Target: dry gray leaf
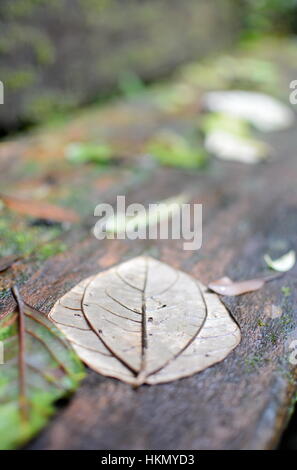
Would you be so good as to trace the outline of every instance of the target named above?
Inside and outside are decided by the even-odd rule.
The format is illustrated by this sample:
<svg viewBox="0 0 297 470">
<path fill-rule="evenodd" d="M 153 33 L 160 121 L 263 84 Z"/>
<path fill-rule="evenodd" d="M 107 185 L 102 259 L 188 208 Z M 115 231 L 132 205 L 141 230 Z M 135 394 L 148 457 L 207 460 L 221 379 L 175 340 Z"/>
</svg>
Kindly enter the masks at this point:
<svg viewBox="0 0 297 470">
<path fill-rule="evenodd" d="M 206 287 L 188 275 L 150 257 L 138 257 L 81 282 L 59 300 L 54 306 L 49 315 L 72 343 L 75 350 L 84 362 L 101 374 L 117 378 L 133 385 L 139 385 L 143 383 L 154 384 L 167 382 L 194 374 L 224 359 L 240 343 L 240 330 L 216 294 L 208 293 Z"/>
</svg>

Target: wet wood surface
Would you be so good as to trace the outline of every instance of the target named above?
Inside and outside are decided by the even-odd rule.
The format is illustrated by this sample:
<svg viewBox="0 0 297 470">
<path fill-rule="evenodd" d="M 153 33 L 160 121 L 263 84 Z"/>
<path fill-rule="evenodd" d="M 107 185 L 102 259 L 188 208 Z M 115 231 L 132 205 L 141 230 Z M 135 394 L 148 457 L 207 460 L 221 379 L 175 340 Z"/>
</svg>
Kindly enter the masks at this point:
<svg viewBox="0 0 297 470">
<path fill-rule="evenodd" d="M 268 271 L 262 256 L 269 251 L 297 249 L 297 186 L 296 133 L 294 129 L 270 135 L 267 139 L 274 149 L 274 156 L 268 163 L 252 166 L 213 160 L 205 170 L 193 171 L 147 165 L 147 161 L 140 156 L 137 172 L 125 163 L 96 175 L 90 167 L 57 170 L 52 163 L 59 154 L 60 142 L 78 136 L 82 129 L 74 124 L 63 132 L 55 131 L 55 144 L 47 145 L 44 137 L 35 136 L 3 145 L 0 151 L 1 180 L 5 190 L 19 197 L 30 195 L 35 187 L 47 187 L 46 200 L 52 201 L 52 193 L 60 194 L 62 188 L 68 187 L 74 192 L 89 184 L 85 194 L 87 211 L 83 208 L 80 222 L 69 227 L 59 236 L 68 249 L 41 262 L 30 256 L 16 260 L 1 273 L 1 288 L 7 290 L 16 281 L 26 302 L 47 314 L 56 300 L 82 279 L 140 254 L 146 253 L 190 274 L 206 284 L 225 274 L 237 280 L 251 278 Z M 118 380 L 107 378 L 90 371 L 78 391 L 69 401 L 60 403 L 59 409 L 47 427 L 26 447 L 33 449 L 265 449 L 276 447 L 292 411 L 296 389 L 297 369 L 289 360 L 291 342 L 297 338 L 296 287 L 297 265 L 288 274 L 265 285 L 261 290 L 234 298 L 221 298 L 242 331 L 242 342 L 224 361 L 198 374 L 172 383 L 153 386 L 143 386 L 136 390 Z M 203 245 L 199 251 L 183 250 L 183 240 L 134 240 L 96 240 L 91 232 L 96 220 L 92 215 L 95 205 L 101 202 L 115 203 L 116 195 L 125 194 L 127 202 L 147 203 L 160 201 L 185 191 L 191 195 L 191 202 L 203 203 Z M 39 176 L 19 175 L 19 164 L 32 156 L 43 164 Z M 1 316 L 14 309 L 14 302 L 9 293 L 1 298 Z M 133 137 L 126 142 L 128 148 L 131 142 L 137 157 L 137 144 L 130 121 L 124 133 Z M 274 312 L 280 309 L 282 313 L 275 317 Z"/>
</svg>

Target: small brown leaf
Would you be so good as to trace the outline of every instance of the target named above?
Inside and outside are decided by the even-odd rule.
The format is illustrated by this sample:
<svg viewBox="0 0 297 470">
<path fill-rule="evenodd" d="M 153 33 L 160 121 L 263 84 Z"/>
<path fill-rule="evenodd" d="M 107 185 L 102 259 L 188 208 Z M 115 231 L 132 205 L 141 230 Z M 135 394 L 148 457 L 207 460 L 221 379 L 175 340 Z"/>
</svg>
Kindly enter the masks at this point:
<svg viewBox="0 0 297 470">
<path fill-rule="evenodd" d="M 208 292 L 206 287 L 188 275 L 154 259 L 147 257 L 138 257 L 109 270 L 82 281 L 56 303 L 49 315 L 71 342 L 78 355 L 93 369 L 104 375 L 115 377 L 133 385 L 139 385 L 143 383 L 154 384 L 167 382 L 194 374 L 224 359 L 240 343 L 240 330 L 216 295 Z"/>
<path fill-rule="evenodd" d="M 74 223 L 79 221 L 79 216 L 74 210 L 70 209 L 63 208 L 52 204 L 44 203 L 39 202 L 31 200 L 26 200 L 2 194 L 0 194 L 0 198 L 8 208 L 18 213 L 38 218 L 56 221 L 57 222 L 69 222 Z"/>
<path fill-rule="evenodd" d="M 208 288 L 214 292 L 221 295 L 230 296 L 235 296 L 250 292 L 256 291 L 263 287 L 265 283 L 279 277 L 279 275 L 272 276 L 268 276 L 261 278 L 257 278 L 248 280 L 238 281 L 233 281 L 228 277 L 223 277 L 219 279 L 208 284 Z"/>
</svg>

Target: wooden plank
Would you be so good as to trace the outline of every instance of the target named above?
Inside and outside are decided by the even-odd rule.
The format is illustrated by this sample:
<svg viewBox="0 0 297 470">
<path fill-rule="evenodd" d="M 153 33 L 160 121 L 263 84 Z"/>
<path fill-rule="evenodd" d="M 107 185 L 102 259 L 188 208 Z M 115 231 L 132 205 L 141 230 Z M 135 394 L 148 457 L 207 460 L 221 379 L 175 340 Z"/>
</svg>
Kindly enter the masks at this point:
<svg viewBox="0 0 297 470">
<path fill-rule="evenodd" d="M 208 168 L 199 172 L 155 167 L 145 168 L 146 160 L 136 159 L 137 172 L 123 165 L 98 174 L 90 167 L 68 169 L 63 162 L 63 145 L 77 137 L 84 139 L 96 134 L 96 126 L 106 123 L 105 133 L 111 135 L 121 151 L 121 139 L 126 138 L 123 148 L 123 156 L 141 151 L 141 143 L 160 125 L 164 125 L 164 117 L 151 110 L 140 125 L 141 106 L 124 108 L 126 119 L 124 125 L 117 106 L 99 115 L 93 114 L 81 124 L 81 119 L 46 137 L 35 135 L 4 146 L 0 151 L 0 165 L 5 192 L 11 190 L 19 196 L 30 194 L 46 186 L 46 200 L 62 199 L 67 188 L 76 191 L 85 187 L 86 207 L 82 207 L 82 222 L 61 234 L 60 239 L 69 246 L 66 251 L 41 263 L 31 257 L 17 261 L 12 267 L 1 274 L 1 287 L 9 287 L 14 281 L 21 285 L 21 292 L 27 302 L 47 313 L 57 299 L 83 278 L 142 253 L 147 253 L 193 275 L 206 284 L 224 274 L 238 280 L 252 277 L 265 271 L 263 254 L 278 247 L 297 249 L 296 242 L 297 169 L 295 129 L 270 135 L 269 140 L 275 151 L 274 159 L 266 164 L 255 166 L 213 161 Z M 27 448 L 35 449 L 263 449 L 275 447 L 286 425 L 296 393 L 297 369 L 289 361 L 290 343 L 297 338 L 296 287 L 296 265 L 293 270 L 256 292 L 239 297 L 222 299 L 240 326 L 242 333 L 242 343 L 225 361 L 189 378 L 168 384 L 142 387 L 136 390 L 116 380 L 105 378 L 90 371 L 82 386 L 68 404 L 64 404 L 48 426 Z M 175 195 L 182 191 L 189 191 L 192 201 L 203 203 L 203 248 L 197 252 L 183 251 L 182 241 L 147 241 L 111 240 L 97 241 L 90 232 L 95 222 L 92 212 L 95 205 L 103 201 L 114 202 L 117 194 L 126 194 L 128 202 L 153 202 Z M 26 175 L 25 167 L 33 159 L 42 162 L 36 176 Z M 10 295 L 2 297 L 1 316 L 15 307 Z M 170 119 L 170 125 L 185 126 L 188 115 Z M 283 309 L 280 317 L 272 318 L 272 306 Z M 135 121 L 141 138 L 133 132 Z"/>
<path fill-rule="evenodd" d="M 232 299 L 223 299 L 242 330 L 242 343 L 225 361 L 195 376 L 165 385 L 145 386 L 136 391 L 119 381 L 105 378 L 91 372 L 69 404 L 58 413 L 49 426 L 29 447 L 33 449 L 93 449 L 97 448 L 120 449 L 219 449 L 274 448 L 286 424 L 296 385 L 296 371 L 288 362 L 289 343 L 297 334 L 295 303 L 296 299 L 296 268 L 282 278 L 268 284 L 260 291 Z M 128 194 L 128 200 L 158 200 L 177 192 L 180 188 L 191 190 L 194 201 L 204 204 L 203 248 L 196 252 L 183 251 L 181 241 L 107 241 L 99 242 L 89 235 L 74 244 L 70 252 L 48 260 L 23 286 L 22 293 L 27 301 L 47 312 L 55 300 L 82 278 L 145 251 L 168 263 L 194 275 L 205 283 L 224 274 L 240 279 L 253 276 L 264 271 L 263 254 L 280 242 L 286 242 L 296 250 L 296 209 L 297 197 L 296 184 L 295 133 L 289 132 L 273 138 L 279 155 L 286 154 L 269 165 L 253 167 L 215 162 L 206 174 L 158 169 L 143 186 Z M 271 305 L 281 306 L 283 313 L 280 318 L 271 319 Z M 291 295 L 286 297 L 281 289 L 284 285 L 292 288 Z"/>
</svg>

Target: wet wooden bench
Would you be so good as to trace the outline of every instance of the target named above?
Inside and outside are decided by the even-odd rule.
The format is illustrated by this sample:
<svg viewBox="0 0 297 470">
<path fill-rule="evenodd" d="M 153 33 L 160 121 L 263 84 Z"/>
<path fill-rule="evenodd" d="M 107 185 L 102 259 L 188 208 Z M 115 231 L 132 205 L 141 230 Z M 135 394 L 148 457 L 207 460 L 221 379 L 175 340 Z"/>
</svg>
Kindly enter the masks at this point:
<svg viewBox="0 0 297 470">
<path fill-rule="evenodd" d="M 83 278 L 145 252 L 190 274 L 205 283 L 224 275 L 237 279 L 248 279 L 266 271 L 263 254 L 280 247 L 296 250 L 297 165 L 296 152 L 297 137 L 294 129 L 269 135 L 269 142 L 275 150 L 274 158 L 266 164 L 248 165 L 212 160 L 207 168 L 197 171 L 160 167 L 141 156 L 141 144 L 147 135 L 164 123 L 164 118 L 148 107 L 144 114 L 142 102 L 126 105 L 120 103 L 100 112 L 93 111 L 60 127 L 27 136 L 2 144 L 0 151 L 0 168 L 3 192 L 15 196 L 62 203 L 65 198 L 81 215 L 80 223 L 64 227 L 58 238 L 67 249 L 41 262 L 32 255 L 18 260 L 1 274 L 1 290 L 17 282 L 25 300 L 46 314 L 57 299 Z M 224 361 L 194 376 L 164 385 L 143 386 L 136 390 L 120 381 L 101 376 L 90 370 L 78 391 L 67 403 L 63 403 L 49 424 L 27 448 L 34 449 L 266 449 L 275 447 L 288 421 L 296 394 L 296 368 L 289 360 L 291 342 L 297 338 L 296 287 L 297 266 L 281 278 L 267 284 L 259 291 L 233 298 L 221 298 L 241 328 L 242 342 Z M 96 240 L 91 231 L 97 219 L 92 216 L 95 205 L 101 202 L 115 203 L 117 194 L 125 194 L 128 202 L 156 202 L 186 191 L 191 195 L 191 202 L 203 203 L 203 245 L 199 251 L 184 251 L 182 240 Z M 100 170 L 93 165 L 74 166 L 64 163 L 63 150 L 68 141 L 91 138 L 98 135 L 109 136 L 121 157 L 119 165 Z M 13 298 L 8 294 L 2 297 L 2 316 L 14 308 Z M 188 116 L 174 116 L 169 125 L 184 125 Z M 281 316 L 273 319 L 272 306 L 283 309 Z"/>
</svg>

